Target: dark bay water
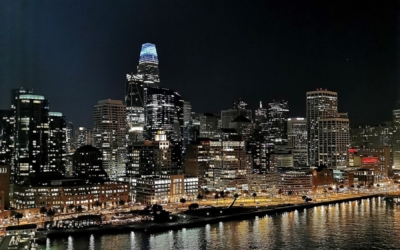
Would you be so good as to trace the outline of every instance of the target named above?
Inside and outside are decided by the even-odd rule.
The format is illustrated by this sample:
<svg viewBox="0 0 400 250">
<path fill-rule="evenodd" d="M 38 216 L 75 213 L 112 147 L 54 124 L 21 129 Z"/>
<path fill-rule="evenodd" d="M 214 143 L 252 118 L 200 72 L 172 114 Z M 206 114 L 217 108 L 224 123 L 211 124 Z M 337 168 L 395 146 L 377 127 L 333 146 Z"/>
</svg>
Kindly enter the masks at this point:
<svg viewBox="0 0 400 250">
<path fill-rule="evenodd" d="M 400 248 L 400 207 L 384 201 L 379 198 L 364 199 L 365 200 L 318 207 L 262 217 L 256 217 L 251 220 L 227 222 L 209 225 L 202 227 L 149 235 L 134 232 L 118 235 L 96 235 L 77 237 L 69 237 L 57 239 L 48 239 L 47 244 L 38 249 L 55 250 L 82 250 L 113 249 L 117 250 L 140 249 L 231 249 L 243 250 L 248 249 L 393 249 Z"/>
</svg>

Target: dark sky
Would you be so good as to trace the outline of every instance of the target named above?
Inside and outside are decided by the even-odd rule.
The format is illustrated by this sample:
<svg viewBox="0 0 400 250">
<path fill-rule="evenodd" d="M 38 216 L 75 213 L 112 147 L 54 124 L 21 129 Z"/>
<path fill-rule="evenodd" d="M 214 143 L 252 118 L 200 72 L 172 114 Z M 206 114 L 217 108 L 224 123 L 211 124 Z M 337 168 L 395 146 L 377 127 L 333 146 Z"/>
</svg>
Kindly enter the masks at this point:
<svg viewBox="0 0 400 250">
<path fill-rule="evenodd" d="M 242 97 L 254 110 L 260 100 L 266 103 L 274 99 L 284 99 L 289 101 L 291 116 L 305 116 L 305 92 L 321 88 L 337 91 L 339 96 L 339 112 L 349 112 L 351 125 L 378 123 L 391 118 L 391 109 L 395 107 L 399 86 L 399 4 L 394 1 L 379 1 L 366 5 L 366 1 L 283 1 L 252 0 L 208 1 L 148 1 L 99 1 L 64 1 L 44 0 L 36 1 L 0 0 L 0 108 L 5 109 L 10 106 L 10 89 L 24 86 L 34 89 L 35 93 L 44 95 L 51 103 L 50 110 L 63 112 L 76 126 L 92 127 L 92 107 L 101 99 L 123 99 L 125 74 L 136 70 L 141 44 L 148 42 L 156 44 L 160 62 L 160 77 L 162 87 L 174 89 L 192 104 L 193 110 L 197 112 L 216 112 L 230 107 L 237 98 Z"/>
</svg>

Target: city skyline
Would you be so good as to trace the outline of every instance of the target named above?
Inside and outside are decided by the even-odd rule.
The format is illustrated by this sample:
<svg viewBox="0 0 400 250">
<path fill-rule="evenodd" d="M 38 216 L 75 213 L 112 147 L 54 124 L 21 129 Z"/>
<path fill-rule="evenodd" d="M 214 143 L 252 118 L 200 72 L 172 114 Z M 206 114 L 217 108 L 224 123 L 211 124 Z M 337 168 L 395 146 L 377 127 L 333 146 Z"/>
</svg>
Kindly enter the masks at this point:
<svg viewBox="0 0 400 250">
<path fill-rule="evenodd" d="M 77 5 L 64 3 L 56 6 L 50 2 L 32 5 L 28 2 L 24 8 L 17 9 L 17 2 L 8 4 L 1 16 L 2 24 L 10 25 L 4 40 L 0 42 L 2 61 L 0 68 L 1 94 L 0 109 L 9 109 L 11 88 L 31 88 L 51 101 L 52 109 L 62 112 L 77 127 L 93 127 L 92 109 L 98 100 L 107 99 L 123 100 L 126 73 L 135 73 L 141 44 L 149 42 L 156 44 L 160 63 L 160 86 L 175 90 L 191 103 L 193 111 L 198 113 L 211 112 L 215 113 L 231 107 L 231 103 L 242 97 L 253 111 L 257 108 L 259 101 L 284 100 L 289 101 L 290 117 L 305 117 L 305 92 L 321 88 L 339 92 L 339 109 L 349 112 L 350 126 L 379 123 L 391 119 L 391 111 L 395 106 L 398 91 L 396 34 L 395 29 L 398 22 L 395 3 L 374 4 L 366 6 L 355 3 L 265 3 L 250 4 L 234 2 L 227 7 L 222 3 L 182 4 L 173 9 L 167 7 L 162 4 L 121 2 L 110 5 L 106 3 L 97 5 L 85 4 Z M 204 11 L 210 18 L 204 18 L 197 9 Z M 151 9 L 151 12 L 135 12 L 137 9 Z"/>
</svg>

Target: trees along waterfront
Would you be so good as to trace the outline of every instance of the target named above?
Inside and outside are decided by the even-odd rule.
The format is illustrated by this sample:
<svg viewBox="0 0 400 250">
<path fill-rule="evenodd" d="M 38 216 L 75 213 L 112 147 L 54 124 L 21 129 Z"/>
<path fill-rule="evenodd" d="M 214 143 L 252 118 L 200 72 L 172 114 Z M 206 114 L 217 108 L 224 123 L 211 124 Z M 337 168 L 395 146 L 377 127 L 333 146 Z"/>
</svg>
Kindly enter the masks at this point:
<svg viewBox="0 0 400 250">
<path fill-rule="evenodd" d="M 18 226 L 20 222 L 20 219 L 24 218 L 23 217 L 23 213 L 19 212 L 16 212 L 14 216 L 15 218 L 16 219 L 17 219 Z"/>
<path fill-rule="evenodd" d="M 197 198 L 199 204 L 200 204 L 200 200 L 204 199 L 203 198 L 203 196 L 199 193 L 196 198 Z"/>
<path fill-rule="evenodd" d="M 218 199 L 220 198 L 218 193 L 216 193 L 214 197 L 217 201 L 217 206 L 218 204 Z"/>
<path fill-rule="evenodd" d="M 39 211 L 40 213 L 41 215 L 42 213 L 42 218 L 45 216 L 43 215 L 47 213 L 47 211 L 45 207 L 41 207 Z"/>
<path fill-rule="evenodd" d="M 181 204 L 182 202 L 182 208 L 185 202 L 186 204 L 186 199 L 185 198 L 181 198 L 180 201 Z"/>
</svg>

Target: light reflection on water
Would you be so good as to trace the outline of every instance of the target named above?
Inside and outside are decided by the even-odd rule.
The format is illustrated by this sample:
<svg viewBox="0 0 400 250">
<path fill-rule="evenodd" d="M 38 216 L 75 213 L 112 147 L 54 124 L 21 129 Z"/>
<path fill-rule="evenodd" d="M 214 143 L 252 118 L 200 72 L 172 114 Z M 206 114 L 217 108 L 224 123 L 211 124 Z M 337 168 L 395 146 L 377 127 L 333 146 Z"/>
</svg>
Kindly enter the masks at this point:
<svg viewBox="0 0 400 250">
<path fill-rule="evenodd" d="M 241 221 L 222 222 L 197 228 L 185 229 L 150 235 L 134 232 L 117 235 L 95 235 L 78 237 L 76 236 L 49 240 L 39 249 L 54 250 L 89 250 L 110 249 L 114 250 L 137 249 L 188 249 L 192 250 L 201 249 L 298 249 L 396 249 L 400 244 L 400 208 L 390 203 L 386 203 L 379 198 L 374 198 L 361 201 L 357 201 L 299 210 Z"/>
</svg>

